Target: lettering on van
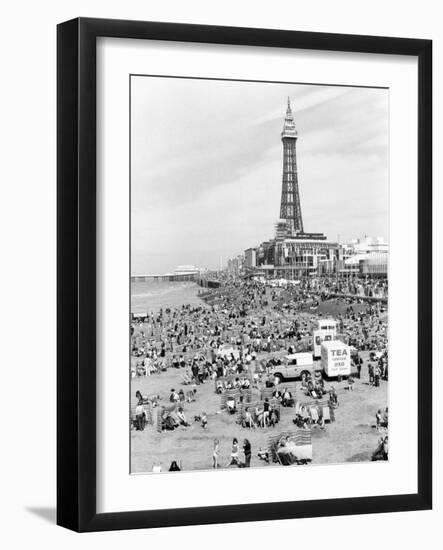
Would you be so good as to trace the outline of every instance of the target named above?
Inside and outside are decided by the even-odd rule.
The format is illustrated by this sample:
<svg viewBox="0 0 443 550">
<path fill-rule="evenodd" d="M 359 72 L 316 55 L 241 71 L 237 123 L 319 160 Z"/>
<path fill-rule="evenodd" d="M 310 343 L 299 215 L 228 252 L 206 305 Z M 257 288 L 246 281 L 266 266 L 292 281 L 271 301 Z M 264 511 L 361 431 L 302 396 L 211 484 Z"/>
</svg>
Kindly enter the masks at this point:
<svg viewBox="0 0 443 550">
<path fill-rule="evenodd" d="M 341 357 L 345 358 L 348 354 L 346 349 L 339 349 L 337 350 L 331 350 L 332 355 L 335 359 L 337 357 Z"/>
</svg>

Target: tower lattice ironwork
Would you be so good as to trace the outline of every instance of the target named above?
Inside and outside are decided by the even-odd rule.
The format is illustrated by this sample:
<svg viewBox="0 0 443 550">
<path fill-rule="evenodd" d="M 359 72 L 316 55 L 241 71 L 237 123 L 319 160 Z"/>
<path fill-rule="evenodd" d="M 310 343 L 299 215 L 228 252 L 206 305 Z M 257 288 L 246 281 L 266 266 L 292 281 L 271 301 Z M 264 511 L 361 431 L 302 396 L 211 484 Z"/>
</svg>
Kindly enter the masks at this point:
<svg viewBox="0 0 443 550">
<path fill-rule="evenodd" d="M 296 144 L 298 136 L 290 103 L 289 97 L 283 129 L 281 136 L 283 147 L 283 166 L 282 189 L 280 214 L 280 218 L 286 221 L 288 231 L 291 235 L 304 233 L 300 201 L 298 182 L 296 154 Z"/>
</svg>

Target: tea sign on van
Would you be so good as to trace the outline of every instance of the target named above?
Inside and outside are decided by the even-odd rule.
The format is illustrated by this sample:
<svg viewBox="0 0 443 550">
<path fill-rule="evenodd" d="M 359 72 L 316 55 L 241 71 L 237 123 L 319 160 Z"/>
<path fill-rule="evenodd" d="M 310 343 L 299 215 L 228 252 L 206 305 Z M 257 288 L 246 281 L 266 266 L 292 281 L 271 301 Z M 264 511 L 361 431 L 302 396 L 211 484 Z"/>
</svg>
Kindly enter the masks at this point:
<svg viewBox="0 0 443 550">
<path fill-rule="evenodd" d="M 331 353 L 334 358 L 337 357 L 344 357 L 348 355 L 347 349 L 338 349 L 334 350 L 331 350 Z"/>
</svg>

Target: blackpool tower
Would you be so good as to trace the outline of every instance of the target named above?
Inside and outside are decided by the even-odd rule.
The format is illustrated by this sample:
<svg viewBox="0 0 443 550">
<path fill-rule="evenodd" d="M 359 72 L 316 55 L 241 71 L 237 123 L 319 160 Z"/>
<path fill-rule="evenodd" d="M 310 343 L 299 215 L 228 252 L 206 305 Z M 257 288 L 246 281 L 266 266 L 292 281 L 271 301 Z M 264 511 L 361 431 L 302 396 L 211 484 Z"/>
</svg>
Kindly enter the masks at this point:
<svg viewBox="0 0 443 550">
<path fill-rule="evenodd" d="M 298 183 L 296 153 L 297 132 L 291 108 L 289 97 L 288 101 L 285 119 L 281 137 L 283 145 L 283 168 L 282 189 L 280 215 L 280 219 L 286 221 L 287 232 L 292 236 L 304 233 L 299 192 Z"/>
</svg>

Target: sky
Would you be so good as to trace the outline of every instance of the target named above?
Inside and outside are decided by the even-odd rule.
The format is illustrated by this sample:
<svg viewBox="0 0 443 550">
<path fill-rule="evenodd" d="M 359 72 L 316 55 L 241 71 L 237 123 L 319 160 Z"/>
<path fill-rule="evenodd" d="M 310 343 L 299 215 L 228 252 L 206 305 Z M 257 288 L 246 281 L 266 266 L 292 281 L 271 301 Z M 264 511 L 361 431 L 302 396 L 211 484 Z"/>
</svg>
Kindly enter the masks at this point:
<svg viewBox="0 0 443 550">
<path fill-rule="evenodd" d="M 388 167 L 388 90 L 312 85 L 133 76 L 131 82 L 131 267 L 132 274 L 159 274 L 169 272 L 179 265 L 189 264 L 215 269 L 243 251 L 273 237 L 275 223 L 279 218 L 283 159 L 281 137 L 287 102 L 290 98 L 298 135 L 297 146 L 298 179 L 304 228 L 306 232 L 323 232 L 330 240 L 343 242 L 366 235 L 388 237 L 388 200 L 389 194 Z"/>
</svg>

